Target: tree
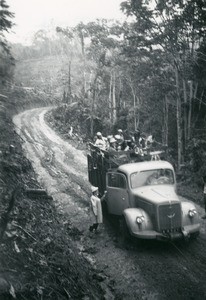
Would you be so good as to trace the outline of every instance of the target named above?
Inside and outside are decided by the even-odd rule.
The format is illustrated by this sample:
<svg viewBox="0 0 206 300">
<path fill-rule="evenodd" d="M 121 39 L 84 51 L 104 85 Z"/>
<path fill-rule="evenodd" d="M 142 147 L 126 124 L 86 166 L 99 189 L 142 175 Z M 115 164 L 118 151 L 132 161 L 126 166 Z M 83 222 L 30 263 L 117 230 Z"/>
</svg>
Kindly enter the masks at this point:
<svg viewBox="0 0 206 300">
<path fill-rule="evenodd" d="M 0 75 L 2 79 L 2 82 L 4 82 L 3 78 L 6 78 L 11 76 L 11 70 L 14 60 L 11 54 L 10 49 L 4 35 L 4 31 L 9 32 L 9 31 L 13 25 L 12 21 L 10 19 L 14 17 L 14 14 L 12 13 L 8 10 L 9 6 L 7 5 L 5 0 L 1 0 L 0 3 Z"/>
<path fill-rule="evenodd" d="M 187 140 L 191 138 L 191 127 L 193 116 L 192 108 L 193 104 L 196 100 L 197 90 L 198 86 L 191 71 L 192 67 L 196 60 L 196 50 L 205 35 L 206 23 L 205 24 L 206 17 L 205 4 L 203 0 L 192 1 L 182 0 L 173 0 L 169 1 L 158 0 L 154 1 L 140 0 L 141 1 L 130 0 L 122 3 L 122 10 L 129 15 L 135 16 L 136 20 L 131 26 L 133 30 L 128 31 L 126 37 L 129 50 L 134 55 L 141 55 L 141 51 L 147 53 L 147 57 L 151 60 L 152 56 L 148 54 L 157 50 L 158 48 L 164 58 L 161 64 L 162 69 L 162 65 L 173 71 L 172 75 L 173 81 L 173 88 L 168 90 L 168 96 L 173 95 L 173 105 L 176 109 L 177 143 L 178 167 L 179 168 L 184 159 L 184 150 Z M 184 143 L 182 142 L 184 135 Z"/>
<path fill-rule="evenodd" d="M 96 115 L 101 115 L 101 120 L 107 119 L 107 124 L 108 122 L 111 126 L 116 123 L 117 117 L 117 97 L 118 91 L 117 87 L 118 75 L 118 71 L 116 65 L 116 61 L 118 50 L 119 43 L 117 38 L 119 25 L 117 21 L 117 23 L 103 19 L 104 20 L 96 20 L 95 22 L 91 22 L 87 23 L 84 27 L 84 32 L 85 30 L 88 42 L 85 52 L 87 59 L 93 63 L 90 68 L 91 72 L 93 75 L 90 81 L 90 87 L 89 91 L 88 96 L 88 101 L 91 101 L 91 110 L 92 114 Z M 89 99 L 90 95 L 92 98 L 92 100 Z M 91 89 L 92 93 L 90 94 Z"/>
</svg>

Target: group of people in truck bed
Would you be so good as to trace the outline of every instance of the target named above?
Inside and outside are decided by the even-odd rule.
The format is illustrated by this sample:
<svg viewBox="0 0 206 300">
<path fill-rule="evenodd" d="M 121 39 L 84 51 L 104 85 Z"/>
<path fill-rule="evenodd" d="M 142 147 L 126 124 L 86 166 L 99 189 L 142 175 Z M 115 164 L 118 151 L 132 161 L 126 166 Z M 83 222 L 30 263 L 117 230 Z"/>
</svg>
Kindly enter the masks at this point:
<svg viewBox="0 0 206 300">
<path fill-rule="evenodd" d="M 150 149 L 153 145 L 155 141 L 154 135 L 150 135 L 146 137 L 143 133 L 142 135 L 139 130 L 135 130 L 134 134 L 128 137 L 125 137 L 122 129 L 118 129 L 117 134 L 115 135 L 110 135 L 106 137 L 103 136 L 101 132 L 97 132 L 96 136 L 95 137 L 94 145 L 101 149 L 101 150 L 105 150 L 109 152 L 124 151 L 133 150 L 138 154 L 143 155 L 145 149 Z"/>
</svg>

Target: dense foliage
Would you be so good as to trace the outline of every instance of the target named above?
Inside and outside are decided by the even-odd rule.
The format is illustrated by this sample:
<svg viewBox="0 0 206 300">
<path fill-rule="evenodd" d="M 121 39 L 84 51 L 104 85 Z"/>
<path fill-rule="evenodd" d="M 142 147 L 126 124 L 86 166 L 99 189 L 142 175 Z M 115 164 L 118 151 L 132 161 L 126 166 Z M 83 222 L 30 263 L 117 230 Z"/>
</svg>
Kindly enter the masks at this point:
<svg viewBox="0 0 206 300">
<path fill-rule="evenodd" d="M 6 2 L 5 0 L 1 0 L 0 3 L 0 78 L 1 82 L 0 83 L 3 84 L 5 83 L 5 80 L 7 80 L 11 77 L 13 73 L 13 69 L 14 61 L 12 56 L 10 52 L 10 49 L 6 40 L 4 36 L 4 32 L 9 32 L 13 24 L 11 20 L 11 18 L 15 15 L 9 11 L 9 7 Z"/>
<path fill-rule="evenodd" d="M 204 139 L 204 133 L 206 125 L 205 111 L 206 103 L 205 85 L 206 25 L 206 3 L 202 0 L 189 1 L 185 0 L 158 1 L 144 0 L 139 1 L 128 0 L 121 3 L 121 9 L 128 17 L 128 21 L 123 24 L 112 20 L 97 20 L 86 24 L 80 23 L 72 28 L 65 28 L 57 27 L 55 32 L 41 30 L 35 34 L 32 45 L 27 47 L 16 45 L 12 48 L 16 56 L 22 62 L 17 66 L 18 74 L 18 79 L 35 88 L 41 88 L 52 97 L 59 100 L 59 104 L 77 102 L 81 108 L 80 117 L 76 115 L 76 120 L 81 118 L 81 112 L 84 112 L 83 131 L 92 137 L 95 133 L 97 127 L 113 133 L 117 127 L 130 131 L 134 131 L 138 127 L 147 134 L 153 133 L 159 142 L 167 145 L 176 151 L 178 169 L 188 158 L 188 151 L 194 143 L 194 138 Z M 62 120 L 70 125 L 72 119 L 62 106 Z M 30 60 L 30 64 L 25 63 L 25 59 Z"/>
</svg>

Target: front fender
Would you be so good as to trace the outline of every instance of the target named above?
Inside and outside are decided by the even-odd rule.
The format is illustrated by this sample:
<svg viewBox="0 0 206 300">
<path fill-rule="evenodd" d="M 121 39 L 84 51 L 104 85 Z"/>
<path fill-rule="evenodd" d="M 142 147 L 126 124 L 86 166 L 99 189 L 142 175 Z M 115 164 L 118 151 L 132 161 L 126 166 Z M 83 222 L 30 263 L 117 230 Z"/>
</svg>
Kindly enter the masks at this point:
<svg viewBox="0 0 206 300">
<path fill-rule="evenodd" d="M 197 228 L 196 229 L 200 227 L 200 218 L 199 213 L 198 213 L 194 203 L 190 201 L 183 201 L 181 202 L 182 210 L 182 224 L 183 228 L 190 228 L 190 231 L 194 231 L 191 229 L 195 228 Z M 188 213 L 191 210 L 195 210 L 196 212 L 196 214 L 192 217 L 190 217 Z"/>
<path fill-rule="evenodd" d="M 128 229 L 131 235 L 137 235 L 147 231 L 153 231 L 153 224 L 152 224 L 150 216 L 142 209 L 140 208 L 128 208 L 123 211 L 123 215 L 125 219 Z M 144 219 L 143 223 L 139 224 L 137 222 L 135 218 L 143 216 L 144 218 Z"/>
</svg>

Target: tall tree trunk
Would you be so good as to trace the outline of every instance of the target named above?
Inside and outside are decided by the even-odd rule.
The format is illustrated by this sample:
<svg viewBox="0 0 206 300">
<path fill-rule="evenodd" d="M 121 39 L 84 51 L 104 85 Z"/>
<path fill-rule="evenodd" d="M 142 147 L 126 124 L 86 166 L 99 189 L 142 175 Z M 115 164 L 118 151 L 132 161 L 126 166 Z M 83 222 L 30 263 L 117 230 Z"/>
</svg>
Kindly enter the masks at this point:
<svg viewBox="0 0 206 300">
<path fill-rule="evenodd" d="M 136 112 L 136 96 L 134 92 L 133 94 L 133 103 L 134 117 L 134 128 L 136 131 L 137 127 L 137 123 Z"/>
<path fill-rule="evenodd" d="M 179 77 L 179 73 L 177 64 L 175 64 L 175 69 L 176 87 L 176 95 L 177 93 L 176 102 L 176 113 L 177 131 L 177 152 L 178 156 L 177 163 L 177 169 L 180 170 L 181 163 L 182 161 L 182 136 L 181 119 L 181 103 L 180 90 Z"/>
<path fill-rule="evenodd" d="M 134 128 L 136 131 L 137 127 L 137 123 L 136 108 L 136 94 L 132 84 L 132 80 L 131 79 L 130 85 L 133 98 L 133 108 L 134 124 Z M 139 98 L 138 101 L 139 103 Z M 138 122 L 139 124 L 139 121 Z"/>
<path fill-rule="evenodd" d="M 109 103 L 109 117 L 111 124 L 113 124 L 113 120 L 112 107 L 112 74 L 111 72 L 110 79 L 109 94 L 108 101 L 109 101 L 108 105 Z"/>
<path fill-rule="evenodd" d="M 84 35 L 82 31 L 82 29 L 79 34 L 80 34 L 81 47 L 83 59 L 83 81 L 84 79 L 83 86 L 83 95 L 85 96 L 87 91 L 86 76 L 86 66 L 85 51 Z"/>
<path fill-rule="evenodd" d="M 68 102 L 70 102 L 71 104 L 72 100 L 72 96 L 71 98 L 72 93 L 71 84 L 71 61 L 69 61 L 69 67 L 68 82 L 68 99 L 69 97 Z"/>
<path fill-rule="evenodd" d="M 162 138 L 162 142 L 164 145 L 168 145 L 168 106 L 169 108 L 168 104 L 168 100 L 166 95 L 164 101 L 163 106 L 164 104 L 163 113 L 163 127 Z"/>
<path fill-rule="evenodd" d="M 140 97 L 137 97 L 135 90 L 136 92 L 136 90 L 133 85 L 132 79 L 130 76 L 129 83 L 131 90 L 133 98 L 133 108 L 134 124 L 134 129 L 136 130 L 139 126 L 139 115 L 140 101 Z M 138 115 L 136 112 L 138 106 Z M 137 104 L 136 102 L 137 100 Z"/>
<path fill-rule="evenodd" d="M 88 86 L 89 84 L 88 93 L 88 98 L 90 98 L 92 86 L 92 80 L 93 74 L 91 70 L 89 77 L 89 82 Z"/>
<path fill-rule="evenodd" d="M 138 93 L 139 95 L 137 96 L 136 94 L 136 101 L 137 99 L 136 104 L 136 110 L 135 108 L 136 114 L 136 128 L 135 129 L 139 128 L 140 119 L 140 93 Z"/>
<path fill-rule="evenodd" d="M 94 117 L 95 111 L 96 95 L 96 89 L 98 74 L 96 74 L 93 85 L 93 91 L 92 100 L 91 115 L 91 124 L 90 131 L 92 138 L 94 135 Z"/>
<path fill-rule="evenodd" d="M 191 121 L 192 107 L 193 91 L 193 81 L 189 81 L 189 86 L 190 90 L 189 97 L 189 102 L 188 117 L 188 141 L 191 137 Z"/>
<path fill-rule="evenodd" d="M 187 114 L 188 106 L 187 95 L 187 91 L 186 82 L 184 78 L 183 81 L 183 88 L 184 104 L 184 124 L 183 122 L 184 130 L 184 134 L 183 138 L 184 136 L 183 143 L 183 151 L 185 154 L 185 149 L 188 137 L 188 119 Z"/>
<path fill-rule="evenodd" d="M 202 103 L 202 102 L 204 94 L 204 88 L 201 93 L 200 99 L 199 102 L 199 108 L 198 106 L 200 112 L 201 109 Z M 196 99 L 196 96 L 195 97 Z"/>
<path fill-rule="evenodd" d="M 119 94 L 118 98 L 117 111 L 117 118 L 119 118 L 120 112 L 121 107 L 123 107 L 122 98 L 123 91 L 122 82 L 121 78 L 119 78 Z"/>
<path fill-rule="evenodd" d="M 90 131 L 92 138 L 94 135 L 94 106 L 96 99 L 96 87 L 94 87 L 92 102 L 91 118 L 91 124 Z"/>
<path fill-rule="evenodd" d="M 112 100 L 113 116 L 113 125 L 116 122 L 117 118 L 116 102 L 116 82 L 115 71 L 113 74 L 113 78 L 112 93 Z"/>
</svg>

